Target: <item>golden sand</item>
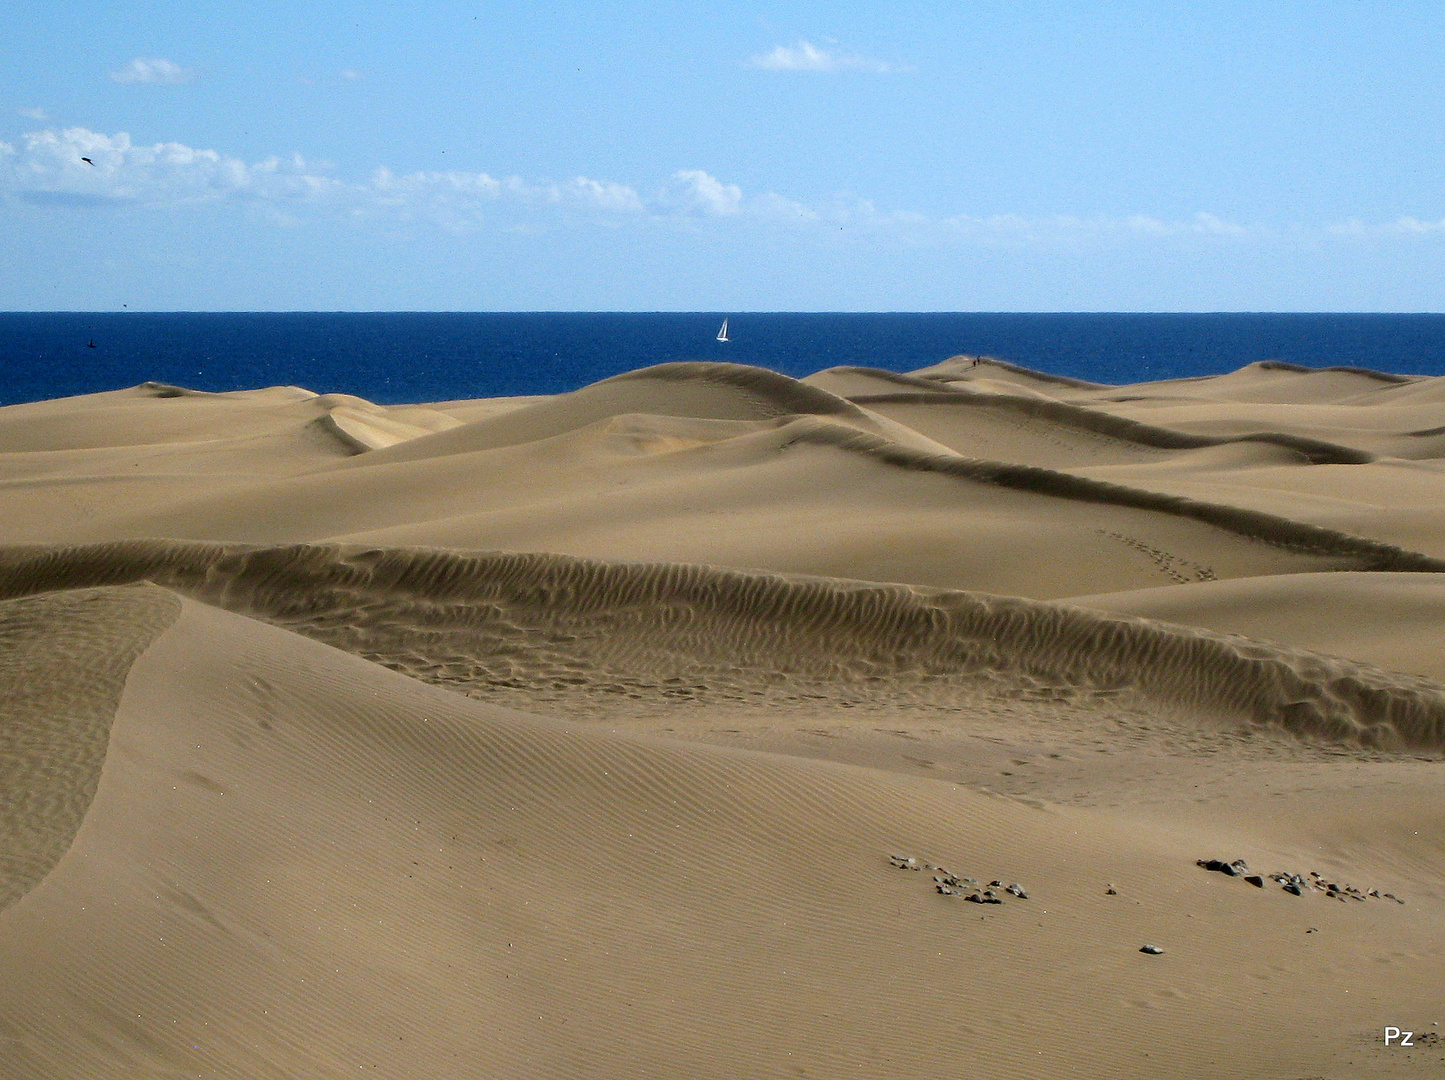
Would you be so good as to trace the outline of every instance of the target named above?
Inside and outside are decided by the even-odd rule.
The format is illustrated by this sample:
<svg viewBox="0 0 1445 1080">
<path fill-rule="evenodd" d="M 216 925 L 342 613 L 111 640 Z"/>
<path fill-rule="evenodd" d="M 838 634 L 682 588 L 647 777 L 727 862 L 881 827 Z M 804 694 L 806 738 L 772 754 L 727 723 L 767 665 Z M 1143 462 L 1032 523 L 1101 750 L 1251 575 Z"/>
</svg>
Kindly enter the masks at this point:
<svg viewBox="0 0 1445 1080">
<path fill-rule="evenodd" d="M 1418 1077 L 1445 1067 L 1445 380 L 1259 363 L 1225 376 L 1112 388 L 958 357 L 912 374 L 839 367 L 801 381 L 736 364 L 663 364 L 555 397 L 388 406 L 288 387 L 215 395 L 162 385 L 0 408 L 0 1078 L 116 1078 L 951 1077 Z M 1244 859 L 1257 884 L 1195 863 Z M 1416 1032 L 1410 1048 L 1383 1043 L 1386 1025 Z"/>
</svg>

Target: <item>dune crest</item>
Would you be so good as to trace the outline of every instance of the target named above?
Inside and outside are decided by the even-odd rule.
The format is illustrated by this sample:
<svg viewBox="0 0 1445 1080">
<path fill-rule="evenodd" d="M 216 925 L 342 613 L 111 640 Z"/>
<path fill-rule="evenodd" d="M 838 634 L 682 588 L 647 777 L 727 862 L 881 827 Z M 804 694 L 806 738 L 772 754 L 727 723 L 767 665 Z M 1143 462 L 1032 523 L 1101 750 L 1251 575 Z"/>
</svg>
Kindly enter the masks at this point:
<svg viewBox="0 0 1445 1080">
<path fill-rule="evenodd" d="M 557 555 L 460 552 L 328 545 L 270 546 L 133 541 L 40 552 L 0 550 L 0 596 L 148 581 L 248 616 L 259 617 L 428 680 L 482 694 L 491 686 L 546 686 L 559 679 L 619 686 L 638 698 L 665 699 L 681 676 L 706 668 L 714 682 L 819 681 L 943 696 L 973 691 L 1040 695 L 1061 700 L 1136 694 L 1180 715 L 1278 728 L 1304 738 L 1350 741 L 1373 746 L 1445 749 L 1445 687 L 1430 680 L 1235 635 L 1019 598 L 743 572 L 701 566 L 612 564 Z"/>
</svg>

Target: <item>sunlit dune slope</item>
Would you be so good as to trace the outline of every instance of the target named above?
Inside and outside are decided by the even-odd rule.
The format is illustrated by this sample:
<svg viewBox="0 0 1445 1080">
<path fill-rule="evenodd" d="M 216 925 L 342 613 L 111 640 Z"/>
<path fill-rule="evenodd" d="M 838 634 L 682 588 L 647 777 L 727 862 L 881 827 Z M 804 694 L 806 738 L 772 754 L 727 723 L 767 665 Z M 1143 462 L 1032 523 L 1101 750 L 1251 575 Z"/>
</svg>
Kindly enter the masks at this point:
<svg viewBox="0 0 1445 1080">
<path fill-rule="evenodd" d="M 1081 475 L 1076 453 L 1044 454 L 1037 439 L 1000 437 L 996 409 L 964 409 L 980 425 L 976 451 L 993 450 L 999 459 L 960 455 L 897 421 L 786 377 L 731 365 L 677 364 L 613 379 L 583 390 L 287 476 L 236 486 L 195 485 L 187 498 L 118 503 L 110 512 L 35 515 L 12 538 L 70 542 L 148 536 L 274 543 L 335 540 L 381 544 L 553 551 L 600 558 L 693 562 L 1048 597 L 1126 590 L 1167 582 L 1332 570 L 1437 569 L 1445 565 L 1392 543 L 1362 540 L 1270 514 Z M 1303 462 L 1343 450 L 1286 439 L 1226 443 L 1222 449 Z M 57 487 L 33 495 L 52 509 L 72 495 Z M 1140 426 L 1111 422 L 1131 431 L 1131 448 L 1143 445 Z M 1075 447 L 1098 433 L 1074 424 Z M 1205 470 L 1220 463 L 1207 457 L 1193 464 Z"/>
<path fill-rule="evenodd" d="M 1335 948 L 1300 948 L 1300 899 L 1207 875 L 1182 858 L 1170 831 L 1066 810 L 1044 811 L 948 785 L 732 751 L 628 739 L 489 708 L 272 627 L 188 601 L 130 667 L 93 799 L 71 846 L 47 877 L 0 913 L 4 1075 L 99 1079 L 138 1075 L 540 1077 L 932 1074 L 941 1060 L 994 1075 L 1047 1078 L 1073 1073 L 1079 1060 L 1113 1075 L 1267 1075 L 1282 1054 L 1307 1065 L 1330 1061 L 1332 1026 L 1373 1024 L 1375 1005 L 1338 971 L 1370 954 L 1352 925 L 1365 916 L 1401 950 L 1428 950 L 1439 920 L 1394 904 L 1342 908 L 1319 899 L 1309 916 L 1337 941 Z M 948 866 L 957 875 L 1025 881 L 1030 896 L 990 909 L 937 893 L 929 874 L 892 868 L 890 853 Z M 1411 964 L 1395 975 L 1395 1001 L 1419 1009 L 1431 994 Z M 29 600 L 31 624 L 52 640 L 72 622 L 59 593 L 49 618 Z M 67 652 L 73 661 L 113 652 L 94 620 Z M 1228 971 L 1269 971 L 1244 992 Z M 1140 955 L 1141 942 L 1166 941 L 1164 957 Z M 142 600 L 130 623 L 151 617 Z"/>
</svg>

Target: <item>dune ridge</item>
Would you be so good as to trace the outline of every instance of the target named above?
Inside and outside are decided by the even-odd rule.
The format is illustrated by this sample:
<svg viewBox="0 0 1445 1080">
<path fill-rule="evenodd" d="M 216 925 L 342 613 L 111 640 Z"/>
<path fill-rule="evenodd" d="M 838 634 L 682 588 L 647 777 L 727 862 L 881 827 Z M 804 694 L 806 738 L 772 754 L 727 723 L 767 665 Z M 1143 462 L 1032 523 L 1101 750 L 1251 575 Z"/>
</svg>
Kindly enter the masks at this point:
<svg viewBox="0 0 1445 1080">
<path fill-rule="evenodd" d="M 900 404 L 980 408 L 1012 413 L 1031 419 L 1037 418 L 1153 448 L 1176 450 L 1195 449 L 1241 443 L 1258 443 L 1277 446 L 1300 453 L 1312 464 L 1367 464 L 1376 460 L 1376 455 L 1351 447 L 1283 432 L 1262 432 L 1228 436 L 1209 436 L 1152 425 L 1075 404 L 1039 398 L 992 394 L 978 394 L 956 389 L 950 394 L 922 393 L 869 394 L 851 396 L 849 400 L 862 405 Z"/>
<path fill-rule="evenodd" d="M 1266 360 L 1258 362 L 1258 367 L 1264 370 L 1274 370 L 1305 374 L 1324 373 L 1344 373 L 1364 376 L 1388 384 L 1400 385 L 1418 381 L 1419 377 L 1386 372 L 1358 366 L 1338 365 L 1316 368 L 1280 360 Z"/>
<path fill-rule="evenodd" d="M 797 414 L 824 416 L 874 429 L 881 420 L 844 398 L 768 369 L 721 362 L 681 361 L 634 370 L 502 414 L 485 417 L 445 431 L 436 432 L 393 446 L 377 446 L 342 466 L 365 467 L 378 462 L 398 462 L 532 442 L 624 414 L 647 413 L 724 420 L 767 420 Z M 907 438 L 906 429 L 892 433 Z"/>
<path fill-rule="evenodd" d="M 977 366 L 986 365 L 1032 381 L 1083 390 L 1107 390 L 1115 388 L 1108 384 L 1098 383 L 1054 373 L 1041 371 L 988 356 L 973 356 L 959 354 L 933 365 L 910 373 L 913 377 L 946 385 L 960 374 Z"/>
<path fill-rule="evenodd" d="M 0 596 L 148 581 L 241 614 L 261 618 L 434 682 L 481 694 L 490 687 L 554 685 L 558 679 L 641 698 L 674 696 L 679 678 L 705 667 L 724 682 L 730 670 L 764 682 L 768 677 L 845 683 L 857 694 L 886 679 L 893 694 L 910 679 L 922 696 L 984 690 L 1064 700 L 1136 694 L 1179 715 L 1272 727 L 1303 737 L 1383 747 L 1445 748 L 1445 686 L 1424 678 L 1227 633 L 1019 598 L 740 571 L 686 564 L 617 564 L 568 556 L 327 545 L 262 546 L 171 541 L 124 541 L 64 549 L 9 548 L 0 552 Z"/>
<path fill-rule="evenodd" d="M 825 423 L 797 423 L 793 440 L 842 449 L 907 469 L 934 472 L 1026 492 L 1167 513 L 1199 521 L 1272 546 L 1298 553 L 1362 560 L 1358 569 L 1436 572 L 1445 571 L 1445 561 L 1398 546 L 1254 510 L 1135 488 L 1039 466 L 926 453 L 868 433 Z"/>
</svg>

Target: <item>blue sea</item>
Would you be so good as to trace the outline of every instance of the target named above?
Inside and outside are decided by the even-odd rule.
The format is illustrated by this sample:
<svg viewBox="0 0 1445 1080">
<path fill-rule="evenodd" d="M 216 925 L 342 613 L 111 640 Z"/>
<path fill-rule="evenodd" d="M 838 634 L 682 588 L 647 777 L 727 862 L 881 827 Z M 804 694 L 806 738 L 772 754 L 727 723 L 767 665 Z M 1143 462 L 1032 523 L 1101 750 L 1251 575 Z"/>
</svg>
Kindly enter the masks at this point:
<svg viewBox="0 0 1445 1080">
<path fill-rule="evenodd" d="M 1312 366 L 1356 366 L 1403 373 L 1445 375 L 1445 314 L 1312 314 L 724 313 L 121 313 L 0 313 L 0 405 L 120 388 L 151 379 L 212 392 L 291 383 L 319 392 L 346 392 L 384 404 L 567 391 L 634 368 L 676 360 L 723 360 L 765 366 L 797 377 L 834 365 L 862 365 L 906 372 L 960 353 L 989 355 L 1028 367 L 1109 384 L 1227 372 L 1255 360 L 1277 359 Z M 729 317 L 730 342 L 715 340 L 723 316 Z"/>
</svg>

